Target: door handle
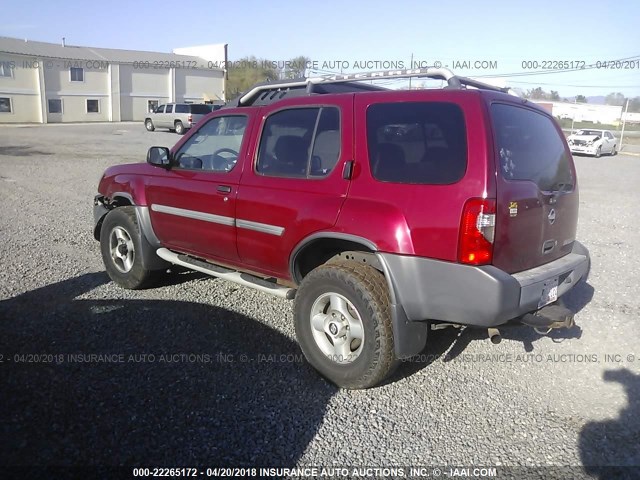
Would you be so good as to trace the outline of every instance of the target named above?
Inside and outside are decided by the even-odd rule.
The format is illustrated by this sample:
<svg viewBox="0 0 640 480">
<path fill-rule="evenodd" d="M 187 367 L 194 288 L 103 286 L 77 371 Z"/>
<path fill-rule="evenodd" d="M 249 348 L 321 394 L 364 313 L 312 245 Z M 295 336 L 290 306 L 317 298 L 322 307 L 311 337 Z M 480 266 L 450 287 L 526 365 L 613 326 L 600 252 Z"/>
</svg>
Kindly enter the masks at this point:
<svg viewBox="0 0 640 480">
<path fill-rule="evenodd" d="M 224 185 L 220 185 L 217 187 L 217 191 L 224 194 L 228 194 L 231 193 L 231 187 L 229 186 Z"/>
</svg>

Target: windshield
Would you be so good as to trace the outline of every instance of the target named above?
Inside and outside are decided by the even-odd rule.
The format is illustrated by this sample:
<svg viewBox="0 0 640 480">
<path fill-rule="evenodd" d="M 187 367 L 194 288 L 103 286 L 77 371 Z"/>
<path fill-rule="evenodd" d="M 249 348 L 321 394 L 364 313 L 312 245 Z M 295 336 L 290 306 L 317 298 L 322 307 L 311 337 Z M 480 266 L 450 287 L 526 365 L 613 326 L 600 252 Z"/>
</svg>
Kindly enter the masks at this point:
<svg viewBox="0 0 640 480">
<path fill-rule="evenodd" d="M 578 135 L 601 135 L 602 132 L 597 130 L 579 130 L 575 133 Z"/>
</svg>

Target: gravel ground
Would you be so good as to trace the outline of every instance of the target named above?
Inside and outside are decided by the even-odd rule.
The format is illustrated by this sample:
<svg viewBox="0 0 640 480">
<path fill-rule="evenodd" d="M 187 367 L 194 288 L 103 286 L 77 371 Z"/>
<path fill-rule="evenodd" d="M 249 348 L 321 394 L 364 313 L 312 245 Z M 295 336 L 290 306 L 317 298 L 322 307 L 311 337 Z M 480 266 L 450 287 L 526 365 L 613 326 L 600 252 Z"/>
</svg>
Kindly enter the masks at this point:
<svg viewBox="0 0 640 480">
<path fill-rule="evenodd" d="M 295 340 L 290 302 L 184 270 L 166 278 L 157 288 L 134 292 L 116 287 L 105 275 L 97 243 L 91 235 L 91 204 L 101 172 L 109 165 L 143 160 L 149 145 L 172 145 L 179 137 L 165 132 L 146 133 L 141 124 L 61 125 L 0 128 L 0 232 L 0 346 L 2 387 L 0 391 L 0 465 L 221 465 L 466 465 L 551 466 L 574 465 L 640 465 L 640 256 L 633 253 L 640 244 L 640 158 L 622 155 L 611 158 L 576 158 L 581 188 L 581 213 L 578 237 L 591 251 L 593 263 L 590 281 L 577 287 L 568 300 L 578 311 L 575 328 L 543 338 L 527 328 L 506 331 L 501 345 L 491 345 L 484 331 L 440 331 L 432 333 L 423 356 L 405 364 L 385 386 L 366 391 L 340 391 L 319 377 L 303 360 Z"/>
</svg>

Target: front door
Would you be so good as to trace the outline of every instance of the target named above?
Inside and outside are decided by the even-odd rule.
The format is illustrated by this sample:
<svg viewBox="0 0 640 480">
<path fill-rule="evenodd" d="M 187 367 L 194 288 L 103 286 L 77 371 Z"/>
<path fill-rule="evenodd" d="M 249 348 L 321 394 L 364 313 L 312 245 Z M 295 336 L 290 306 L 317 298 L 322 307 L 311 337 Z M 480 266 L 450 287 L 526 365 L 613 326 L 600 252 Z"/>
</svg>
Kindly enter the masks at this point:
<svg viewBox="0 0 640 480">
<path fill-rule="evenodd" d="M 250 123 L 246 115 L 220 115 L 203 124 L 172 152 L 173 166 L 165 175 L 150 177 L 147 181 L 147 202 L 150 207 L 151 222 L 157 236 L 166 247 L 212 260 L 236 262 L 238 258 L 236 246 L 235 207 L 241 170 L 240 159 L 244 159 Z"/>
</svg>

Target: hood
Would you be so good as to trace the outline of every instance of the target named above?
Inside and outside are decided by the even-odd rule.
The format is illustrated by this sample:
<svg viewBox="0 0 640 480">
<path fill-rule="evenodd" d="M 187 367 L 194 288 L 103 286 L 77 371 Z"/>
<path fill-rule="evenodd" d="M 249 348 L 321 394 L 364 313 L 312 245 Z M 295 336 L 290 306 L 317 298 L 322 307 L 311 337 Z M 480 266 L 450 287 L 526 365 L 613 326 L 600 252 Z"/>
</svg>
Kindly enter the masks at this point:
<svg viewBox="0 0 640 480">
<path fill-rule="evenodd" d="M 568 137 L 569 140 L 578 140 L 591 141 L 595 141 L 601 138 L 601 136 L 599 135 L 579 135 L 573 134 Z"/>
</svg>

